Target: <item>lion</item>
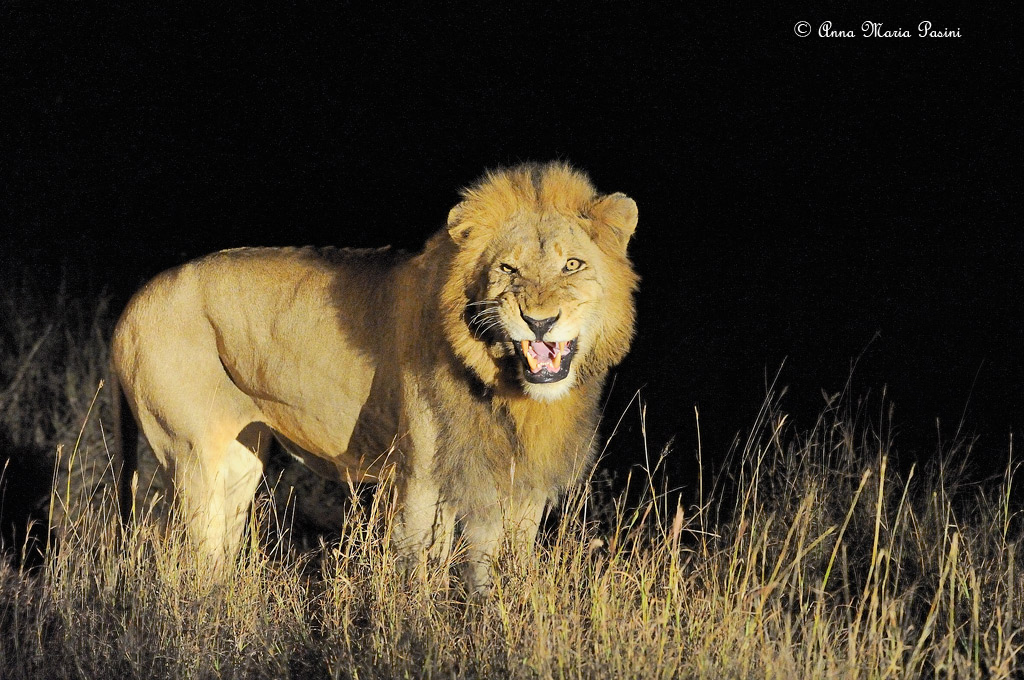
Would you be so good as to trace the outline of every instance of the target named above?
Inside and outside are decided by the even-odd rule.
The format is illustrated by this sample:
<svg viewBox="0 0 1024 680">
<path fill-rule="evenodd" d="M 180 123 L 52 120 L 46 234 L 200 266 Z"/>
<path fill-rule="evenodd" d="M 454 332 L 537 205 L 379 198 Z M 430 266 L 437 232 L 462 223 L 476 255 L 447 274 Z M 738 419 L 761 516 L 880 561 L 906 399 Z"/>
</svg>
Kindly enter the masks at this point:
<svg viewBox="0 0 1024 680">
<path fill-rule="evenodd" d="M 635 201 L 621 193 L 599 195 L 585 174 L 560 161 L 494 170 L 466 189 L 441 228 L 417 255 L 391 249 L 241 248 L 217 252 L 157 275 L 131 299 L 117 324 L 112 341 L 113 374 L 121 389 L 122 460 L 120 475 L 122 513 L 129 512 L 138 423 L 171 482 L 188 537 L 217 575 L 229 571 L 238 552 L 271 437 L 320 474 L 353 484 L 392 478 L 399 498 L 393 540 L 399 555 L 417 565 L 448 559 L 456 532 L 465 540 L 465 581 L 472 592 L 489 588 L 492 562 L 504 539 L 528 549 L 535 540 L 544 507 L 577 481 L 592 459 L 602 388 L 610 369 L 626 356 L 634 334 L 637 277 L 626 250 L 639 218 Z"/>
</svg>

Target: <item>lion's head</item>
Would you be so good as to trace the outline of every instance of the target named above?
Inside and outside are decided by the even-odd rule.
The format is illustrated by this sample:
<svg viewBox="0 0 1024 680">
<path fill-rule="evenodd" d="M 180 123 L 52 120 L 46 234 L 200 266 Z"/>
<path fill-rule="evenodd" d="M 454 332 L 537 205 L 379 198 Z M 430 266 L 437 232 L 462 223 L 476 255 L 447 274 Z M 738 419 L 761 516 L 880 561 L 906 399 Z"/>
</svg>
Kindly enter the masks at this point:
<svg viewBox="0 0 1024 680">
<path fill-rule="evenodd" d="M 463 192 L 463 199 L 449 214 L 447 229 L 456 251 L 441 294 L 444 331 L 456 354 L 490 387 L 518 390 L 533 398 L 547 401 L 561 398 L 582 381 L 603 373 L 626 355 L 634 332 L 635 310 L 633 296 L 639 282 L 627 256 L 627 244 L 637 224 L 636 202 L 623 194 L 599 195 L 585 175 L 560 162 L 543 165 L 530 164 L 491 173 Z"/>
</svg>

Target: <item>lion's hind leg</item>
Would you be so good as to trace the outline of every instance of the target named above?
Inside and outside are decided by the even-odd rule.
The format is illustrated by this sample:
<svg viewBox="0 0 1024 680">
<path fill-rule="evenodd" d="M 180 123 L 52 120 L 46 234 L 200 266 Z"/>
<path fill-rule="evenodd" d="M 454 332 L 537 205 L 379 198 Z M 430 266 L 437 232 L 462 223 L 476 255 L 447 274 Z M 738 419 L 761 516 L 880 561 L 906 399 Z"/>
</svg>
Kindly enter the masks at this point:
<svg viewBox="0 0 1024 680">
<path fill-rule="evenodd" d="M 179 457 L 174 468 L 174 479 L 179 511 L 189 537 L 197 550 L 205 568 L 209 569 L 215 579 L 223 578 L 230 572 L 240 548 L 245 529 L 247 517 L 263 472 L 263 464 L 258 451 L 253 450 L 234 438 L 200 442 L 188 454 Z"/>
</svg>

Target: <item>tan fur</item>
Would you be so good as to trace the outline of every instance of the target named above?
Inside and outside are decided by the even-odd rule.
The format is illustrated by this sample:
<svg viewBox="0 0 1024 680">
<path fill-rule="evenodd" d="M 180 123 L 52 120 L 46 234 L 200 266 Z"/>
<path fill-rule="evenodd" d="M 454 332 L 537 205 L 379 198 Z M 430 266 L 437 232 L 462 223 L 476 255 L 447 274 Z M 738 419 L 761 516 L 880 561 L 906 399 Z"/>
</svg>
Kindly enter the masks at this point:
<svg viewBox="0 0 1024 680">
<path fill-rule="evenodd" d="M 469 586 L 480 589 L 489 582 L 488 564 L 507 529 L 522 546 L 532 544 L 544 504 L 574 482 L 590 459 L 602 385 L 609 368 L 625 357 L 634 331 L 634 295 L 638 281 L 625 251 L 637 219 L 635 202 L 621 194 L 599 196 L 586 177 L 563 163 L 521 166 L 491 173 L 463 192 L 463 201 L 450 211 L 448 227 L 432 237 L 418 256 L 383 250 L 241 249 L 219 252 L 161 274 L 133 297 L 116 328 L 112 363 L 129 405 L 163 465 L 171 472 L 188 532 L 221 573 L 235 555 L 259 475 L 267 438 L 274 436 L 314 468 L 342 480 L 371 481 L 396 471 L 401 508 L 395 539 L 402 554 L 414 562 L 447 556 L 457 524 L 468 543 Z M 543 340 L 576 342 L 566 378 L 545 384 L 529 383 L 512 341 L 539 341 L 523 317 L 556 318 Z"/>
</svg>

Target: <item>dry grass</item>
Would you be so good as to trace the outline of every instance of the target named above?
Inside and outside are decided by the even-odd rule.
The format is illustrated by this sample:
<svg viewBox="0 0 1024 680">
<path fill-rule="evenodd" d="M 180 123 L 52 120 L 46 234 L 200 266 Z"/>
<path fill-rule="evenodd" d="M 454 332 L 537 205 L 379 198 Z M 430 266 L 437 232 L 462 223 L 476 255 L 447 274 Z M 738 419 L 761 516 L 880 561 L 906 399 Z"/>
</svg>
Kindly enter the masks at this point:
<svg viewBox="0 0 1024 680">
<path fill-rule="evenodd" d="M 503 555 L 491 597 L 467 602 L 450 582 L 448 565 L 437 565 L 424 583 L 410 583 L 395 570 L 388 539 L 393 504 L 386 488 L 338 512 L 339 535 L 307 551 L 292 548 L 268 495 L 253 512 L 249 545 L 232 580 L 213 587 L 202 577 L 173 521 L 166 530 L 156 507 L 140 503 L 138 520 L 128 533 L 119 528 L 102 472 L 107 456 L 99 423 L 106 417 L 104 390 L 89 411 L 102 370 L 104 311 L 74 327 L 71 313 L 38 322 L 19 340 L 3 339 L 20 353 L 3 366 L 3 423 L 10 452 L 32 451 L 36 436 L 66 444 L 54 485 L 57 506 L 75 510 L 54 513 L 57 540 L 42 543 L 36 567 L 22 567 L 17 543 L 0 569 L 0 665 L 4 678 L 209 677 L 923 677 L 1020 677 L 1024 631 L 1024 570 L 1020 554 L 1021 518 L 1011 505 L 1014 466 L 988 484 L 964 484 L 953 462 L 967 459 L 966 446 L 954 444 L 934 466 L 899 476 L 890 469 L 888 435 L 838 398 L 831 401 L 811 429 L 793 429 L 770 398 L 717 484 L 698 487 L 692 507 L 676 505 L 651 476 L 634 479 L 634 491 L 608 499 L 586 487 L 569 497 L 533 555 Z M 67 332 L 73 340 L 54 347 L 30 340 Z M 52 394 L 54 380 L 63 373 L 66 395 Z M 12 454 L 6 479 L 23 460 Z"/>
</svg>

